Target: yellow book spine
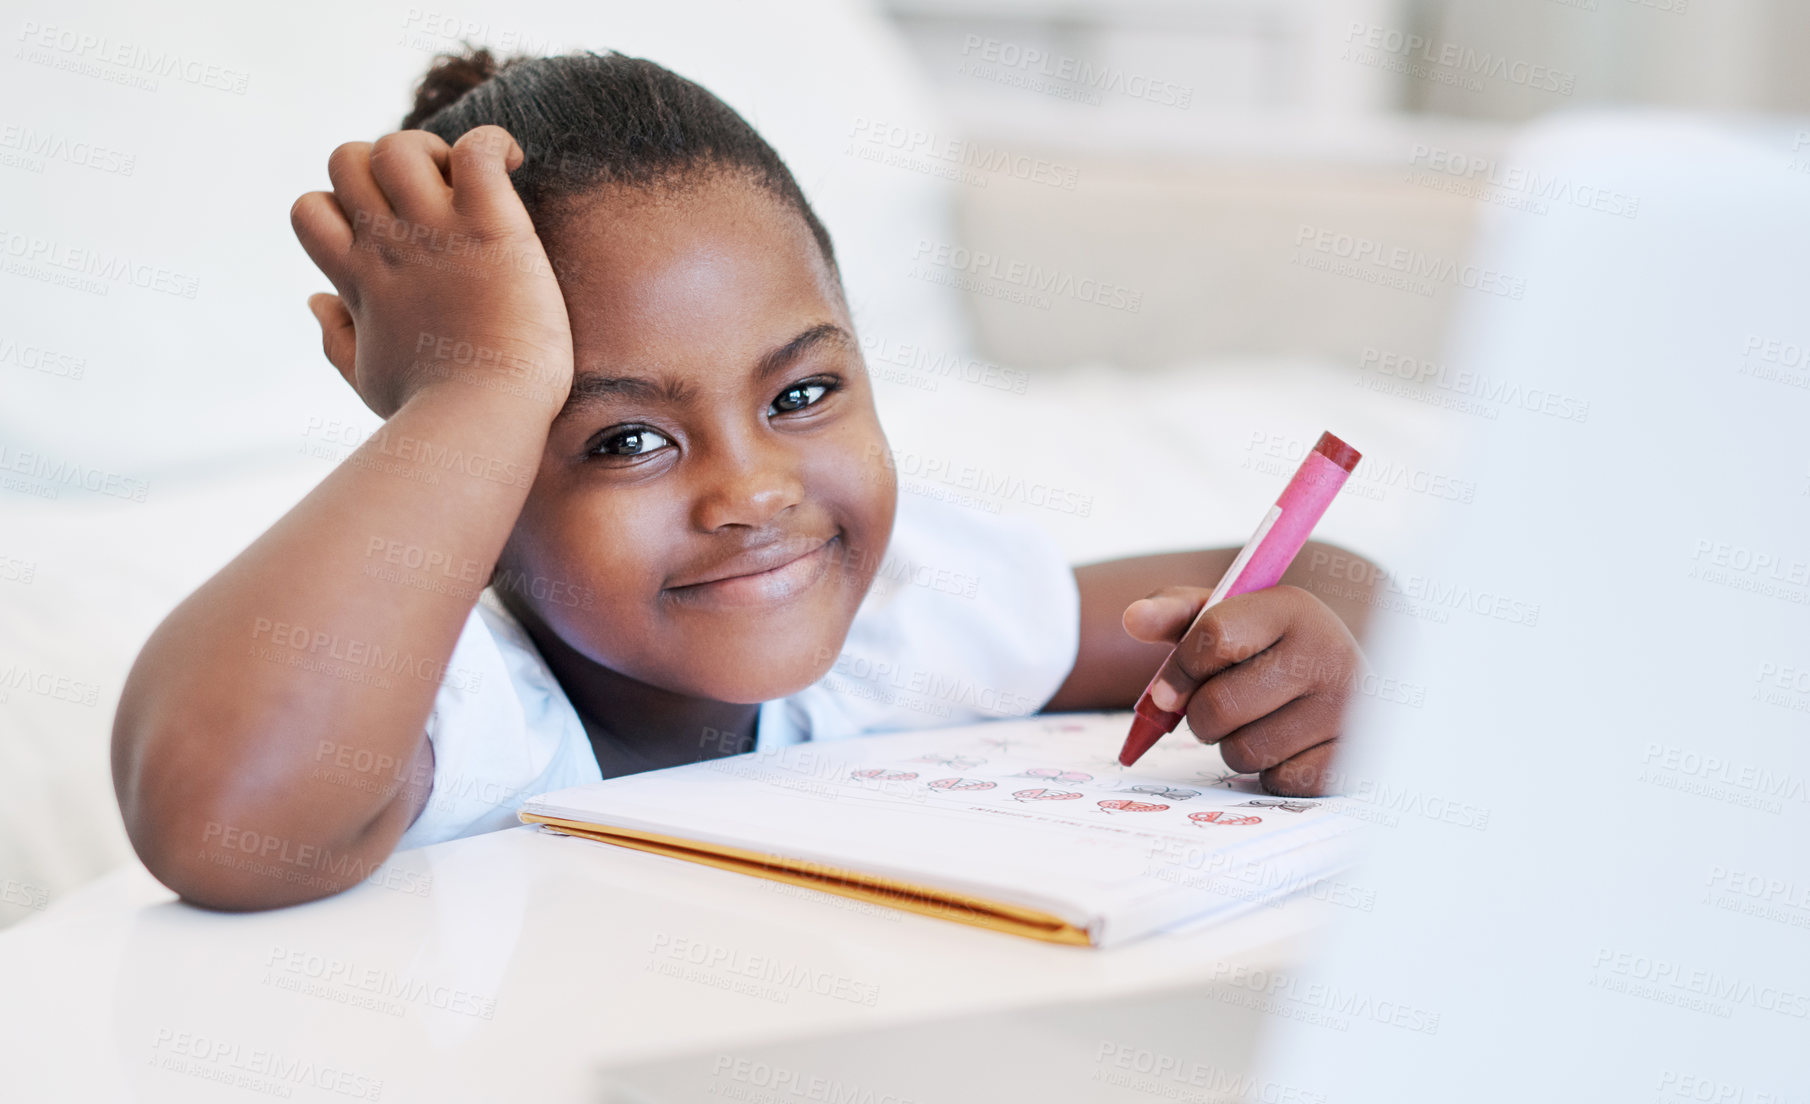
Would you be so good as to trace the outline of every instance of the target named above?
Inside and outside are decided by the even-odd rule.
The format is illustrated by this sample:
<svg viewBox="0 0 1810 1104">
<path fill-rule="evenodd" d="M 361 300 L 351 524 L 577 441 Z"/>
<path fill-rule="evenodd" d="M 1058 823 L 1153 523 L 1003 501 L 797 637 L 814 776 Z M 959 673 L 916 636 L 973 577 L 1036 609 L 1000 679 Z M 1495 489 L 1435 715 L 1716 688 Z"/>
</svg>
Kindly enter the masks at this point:
<svg viewBox="0 0 1810 1104">
<path fill-rule="evenodd" d="M 1025 907 L 845 869 L 727 846 L 522 812 L 522 821 L 542 824 L 563 833 L 694 862 L 930 916 L 1053 943 L 1091 946 L 1088 931 L 1052 914 Z"/>
</svg>

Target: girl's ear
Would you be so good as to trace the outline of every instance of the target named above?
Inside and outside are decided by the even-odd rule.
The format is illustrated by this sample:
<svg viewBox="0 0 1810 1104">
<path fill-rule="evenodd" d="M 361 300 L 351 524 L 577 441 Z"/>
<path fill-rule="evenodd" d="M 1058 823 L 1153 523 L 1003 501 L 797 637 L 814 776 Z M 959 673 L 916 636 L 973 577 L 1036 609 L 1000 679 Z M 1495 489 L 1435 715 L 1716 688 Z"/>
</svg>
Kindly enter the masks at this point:
<svg viewBox="0 0 1810 1104">
<path fill-rule="evenodd" d="M 324 354 L 351 387 L 357 392 L 356 369 L 356 343 L 352 317 L 339 296 L 325 293 L 317 293 L 309 297 L 307 304 L 321 326 Z"/>
</svg>

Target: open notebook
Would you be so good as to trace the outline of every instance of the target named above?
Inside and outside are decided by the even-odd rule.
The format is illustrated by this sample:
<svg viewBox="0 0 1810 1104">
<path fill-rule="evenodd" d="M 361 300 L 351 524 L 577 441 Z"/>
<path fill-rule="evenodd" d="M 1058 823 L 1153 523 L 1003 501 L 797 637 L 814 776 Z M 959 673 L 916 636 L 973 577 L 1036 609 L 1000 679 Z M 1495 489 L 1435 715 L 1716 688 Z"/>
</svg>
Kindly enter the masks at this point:
<svg viewBox="0 0 1810 1104">
<path fill-rule="evenodd" d="M 1232 914 L 1295 892 L 1348 865 L 1355 822 L 1327 800 L 1270 798 L 1251 776 L 1228 772 L 1215 752 L 1179 731 L 1128 770 L 1115 761 L 1132 714 L 1044 715 L 977 725 L 817 742 L 611 779 L 536 796 L 523 806 L 520 819 L 559 831 L 1053 942 L 1106 946 L 1187 922 Z"/>
</svg>

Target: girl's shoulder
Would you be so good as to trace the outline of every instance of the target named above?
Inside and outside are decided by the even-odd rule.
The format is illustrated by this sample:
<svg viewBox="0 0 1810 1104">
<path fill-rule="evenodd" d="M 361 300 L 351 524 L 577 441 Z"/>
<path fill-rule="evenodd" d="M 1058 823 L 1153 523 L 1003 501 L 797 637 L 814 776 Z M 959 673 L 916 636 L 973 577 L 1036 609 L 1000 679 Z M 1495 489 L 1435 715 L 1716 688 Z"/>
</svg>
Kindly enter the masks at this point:
<svg viewBox="0 0 1810 1104">
<path fill-rule="evenodd" d="M 517 825 L 516 812 L 529 796 L 602 778 L 577 712 L 527 634 L 492 591 L 485 590 L 469 615 L 445 669 L 425 730 L 436 755 L 431 793 L 423 811 L 398 842 L 398 848 L 415 847 Z"/>
<path fill-rule="evenodd" d="M 790 714 L 815 739 L 961 724 L 1033 713 L 1052 697 L 1073 667 L 1079 643 L 1079 595 L 1072 568 L 1053 536 L 1030 520 L 911 492 L 901 493 L 891 542 L 833 667 L 819 682 L 794 696 Z"/>
</svg>

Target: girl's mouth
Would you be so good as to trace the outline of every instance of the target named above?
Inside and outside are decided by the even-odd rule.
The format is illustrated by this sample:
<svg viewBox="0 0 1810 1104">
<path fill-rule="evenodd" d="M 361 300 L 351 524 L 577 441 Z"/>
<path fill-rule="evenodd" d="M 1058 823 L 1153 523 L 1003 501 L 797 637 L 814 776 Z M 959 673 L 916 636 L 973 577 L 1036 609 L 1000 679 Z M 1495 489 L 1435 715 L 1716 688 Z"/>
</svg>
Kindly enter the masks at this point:
<svg viewBox="0 0 1810 1104">
<path fill-rule="evenodd" d="M 837 534 L 824 541 L 800 551 L 798 545 L 770 546 L 771 550 L 759 550 L 734 558 L 710 573 L 714 577 L 693 583 L 665 588 L 665 594 L 683 604 L 718 608 L 772 606 L 791 602 L 822 580 L 833 563 L 835 553 L 841 546 L 841 534 Z"/>
</svg>

